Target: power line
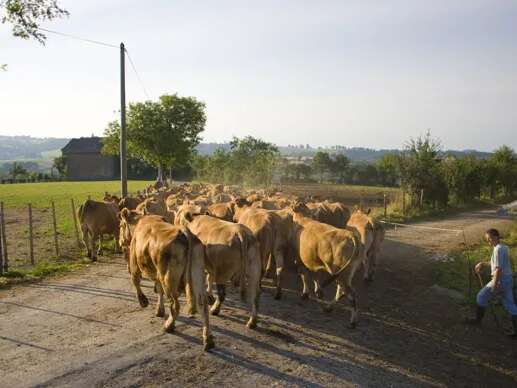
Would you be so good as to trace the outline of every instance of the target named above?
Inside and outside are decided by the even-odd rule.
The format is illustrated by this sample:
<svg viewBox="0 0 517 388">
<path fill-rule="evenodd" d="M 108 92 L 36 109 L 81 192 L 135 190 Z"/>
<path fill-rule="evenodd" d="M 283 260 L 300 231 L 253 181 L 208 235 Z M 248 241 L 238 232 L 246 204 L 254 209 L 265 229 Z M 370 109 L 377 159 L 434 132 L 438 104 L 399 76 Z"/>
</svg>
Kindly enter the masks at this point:
<svg viewBox="0 0 517 388">
<path fill-rule="evenodd" d="M 125 49 L 125 51 L 127 54 L 129 61 L 134 72 L 138 80 L 138 81 L 144 92 L 144 93 L 149 100 L 151 99 L 137 71 L 133 61 L 127 49 Z"/>
<path fill-rule="evenodd" d="M 101 45 L 113 48 L 119 48 L 119 46 L 95 40 L 78 37 L 74 35 L 64 33 L 56 31 L 46 29 L 42 28 L 37 28 L 40 30 L 45 32 L 54 34 L 66 37 L 73 39 L 82 41 L 94 44 Z"/>
<path fill-rule="evenodd" d="M 69 34 L 42 28 L 37 28 L 40 30 L 45 32 L 54 34 L 66 37 L 73 39 L 90 43 L 104 46 L 112 48 L 116 48 L 119 49 L 119 46 L 108 43 L 90 39 L 84 38 Z M 131 66 L 144 93 L 148 99 L 151 99 L 143 82 L 130 55 L 128 50 L 124 48 L 124 50 L 128 57 Z"/>
</svg>

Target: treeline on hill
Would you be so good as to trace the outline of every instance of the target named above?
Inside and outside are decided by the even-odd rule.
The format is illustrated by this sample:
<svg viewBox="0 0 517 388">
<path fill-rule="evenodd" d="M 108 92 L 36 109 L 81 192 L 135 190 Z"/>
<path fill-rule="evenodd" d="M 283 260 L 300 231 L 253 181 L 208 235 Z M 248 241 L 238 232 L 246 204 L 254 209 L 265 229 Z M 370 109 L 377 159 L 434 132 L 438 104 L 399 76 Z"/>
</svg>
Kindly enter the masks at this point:
<svg viewBox="0 0 517 388">
<path fill-rule="evenodd" d="M 205 181 L 229 184 L 254 185 L 267 185 L 280 182 L 304 182 L 337 183 L 388 186 L 400 186 L 409 195 L 412 202 L 439 208 L 452 204 L 461 204 L 488 198 L 514 197 L 517 193 L 517 155 L 510 147 L 502 146 L 487 158 L 477 158 L 473 155 L 460 155 L 443 151 L 439 141 L 431 137 L 430 133 L 408 141 L 402 151 L 384 154 L 381 159 L 373 162 L 352 162 L 337 148 L 332 152 L 320 150 L 312 157 L 282 157 L 276 145 L 249 136 L 241 139 L 235 137 L 226 148 L 217 149 L 212 155 L 200 155 L 195 151 L 206 122 L 205 105 L 192 97 L 181 97 L 175 94 L 161 96 L 157 102 L 149 101 L 129 104 L 127 116 L 128 155 L 131 160 L 130 169 L 148 171 L 149 166 L 158 170 L 158 179 L 164 179 L 167 175 L 175 179 L 185 179 L 194 178 Z M 110 122 L 105 132 L 104 153 L 117 155 L 120 129 L 117 122 Z"/>
<path fill-rule="evenodd" d="M 375 162 L 353 163 L 343 155 L 320 151 L 311 159 L 289 159 L 280 157 L 278 150 L 274 145 L 249 137 L 242 139 L 234 138 L 229 150 L 218 150 L 212 155 L 194 156 L 191 165 L 197 179 L 230 184 L 261 185 L 270 185 L 275 178 L 285 183 L 310 182 L 372 185 L 401 187 L 410 196 L 409 201 L 436 208 L 442 208 L 450 205 L 470 203 L 479 200 L 509 198 L 517 195 L 517 154 L 509 146 L 503 146 L 498 149 L 488 158 L 479 159 L 471 155 L 458 156 L 443 152 L 439 141 L 434 139 L 428 134 L 408 141 L 402 152 L 387 154 Z"/>
</svg>

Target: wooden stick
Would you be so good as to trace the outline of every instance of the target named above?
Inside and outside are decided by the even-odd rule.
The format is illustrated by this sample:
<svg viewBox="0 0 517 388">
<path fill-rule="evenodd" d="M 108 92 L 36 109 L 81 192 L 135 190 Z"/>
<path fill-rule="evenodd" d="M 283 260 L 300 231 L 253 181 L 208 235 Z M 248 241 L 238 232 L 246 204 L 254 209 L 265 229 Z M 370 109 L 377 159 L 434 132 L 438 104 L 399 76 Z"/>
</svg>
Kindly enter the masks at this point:
<svg viewBox="0 0 517 388">
<path fill-rule="evenodd" d="M 384 218 L 387 218 L 387 197 L 386 193 L 383 194 L 384 214 Z"/>
<path fill-rule="evenodd" d="M 74 199 L 73 198 L 71 199 L 72 215 L 74 223 L 74 227 L 77 243 L 79 248 L 81 248 L 81 243 L 79 235 L 77 218 L 76 215 Z"/>
<path fill-rule="evenodd" d="M 32 206 L 29 202 L 28 206 L 29 220 L 29 254 L 31 265 L 34 265 L 34 256 L 33 235 L 33 223 L 32 210 Z"/>
<path fill-rule="evenodd" d="M 1 219 L 0 219 L 0 271 L 0 275 L 3 275 L 4 267 L 4 261 L 3 246 L 2 229 L 3 231 L 2 224 Z M 1 218 L 1 214 L 0 213 L 0 217 Z"/>
<path fill-rule="evenodd" d="M 54 201 L 51 201 L 52 215 L 53 220 L 54 238 L 55 246 L 56 256 L 59 257 L 59 253 L 58 236 L 57 226 L 55 210 L 55 206 Z"/>
<path fill-rule="evenodd" d="M 2 228 L 1 229 L 1 235 L 0 237 L 3 241 L 3 254 L 4 252 L 3 268 L 4 272 L 8 272 L 8 252 L 6 240 L 6 231 L 5 222 L 4 203 L 0 201 L 0 212 L 1 224 Z"/>
</svg>

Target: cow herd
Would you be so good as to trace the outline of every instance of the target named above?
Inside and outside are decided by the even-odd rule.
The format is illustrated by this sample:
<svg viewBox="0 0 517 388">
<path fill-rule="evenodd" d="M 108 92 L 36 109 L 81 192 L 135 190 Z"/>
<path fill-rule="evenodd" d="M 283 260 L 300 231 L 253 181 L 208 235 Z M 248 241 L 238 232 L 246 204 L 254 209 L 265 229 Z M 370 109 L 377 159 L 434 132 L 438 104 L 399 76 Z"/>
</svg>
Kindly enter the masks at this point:
<svg viewBox="0 0 517 388">
<path fill-rule="evenodd" d="M 274 299 L 280 299 L 282 294 L 282 273 L 287 263 L 295 264 L 303 284 L 302 299 L 308 299 L 311 289 L 328 311 L 346 294 L 353 307 L 349 325 L 354 328 L 358 320 L 357 295 L 352 282 L 357 271 L 362 265 L 365 280 L 372 281 L 381 244 L 384 239 L 384 227 L 361 208 L 351 211 L 339 202 L 319 201 L 315 198 L 301 198 L 274 190 L 244 190 L 236 186 L 196 184 L 167 185 L 156 183 L 134 197 L 119 198 L 106 193 L 103 202 L 87 200 L 77 211 L 88 256 L 93 260 L 102 249 L 102 235 L 110 235 L 114 237 L 117 250 L 121 249 L 126 259 L 131 281 L 141 306 L 146 307 L 149 303 L 140 285 L 142 277 L 154 281 L 154 290 L 158 297 L 156 316 L 165 317 L 164 298 L 170 302 L 170 313 L 164 325 L 164 331 L 172 332 L 180 310 L 179 295 L 185 292 L 189 315 L 200 314 L 203 326 L 202 338 L 205 351 L 215 346 L 209 324 L 209 314 L 218 315 L 226 297 L 226 287 L 229 282 L 239 288 L 242 300 L 249 303 L 249 317 L 246 326 L 252 330 L 257 324 L 262 279 L 267 275 L 275 279 Z M 322 302 L 323 289 L 334 281 L 338 287 L 333 302 Z"/>
</svg>

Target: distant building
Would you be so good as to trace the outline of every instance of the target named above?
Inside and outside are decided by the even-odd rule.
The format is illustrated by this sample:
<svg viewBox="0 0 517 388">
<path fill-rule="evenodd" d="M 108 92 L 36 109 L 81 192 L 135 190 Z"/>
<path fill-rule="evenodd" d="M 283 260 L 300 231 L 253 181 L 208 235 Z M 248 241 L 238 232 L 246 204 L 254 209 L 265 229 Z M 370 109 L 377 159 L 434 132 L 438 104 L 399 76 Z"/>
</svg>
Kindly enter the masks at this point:
<svg viewBox="0 0 517 388">
<path fill-rule="evenodd" d="M 81 138 L 71 139 L 69 143 L 61 149 L 63 155 L 65 159 L 66 167 L 66 175 L 68 180 L 108 180 L 117 178 L 119 175 L 119 165 L 115 156 L 106 156 L 101 154 L 101 150 L 103 145 L 101 137 L 83 137 Z"/>
</svg>

